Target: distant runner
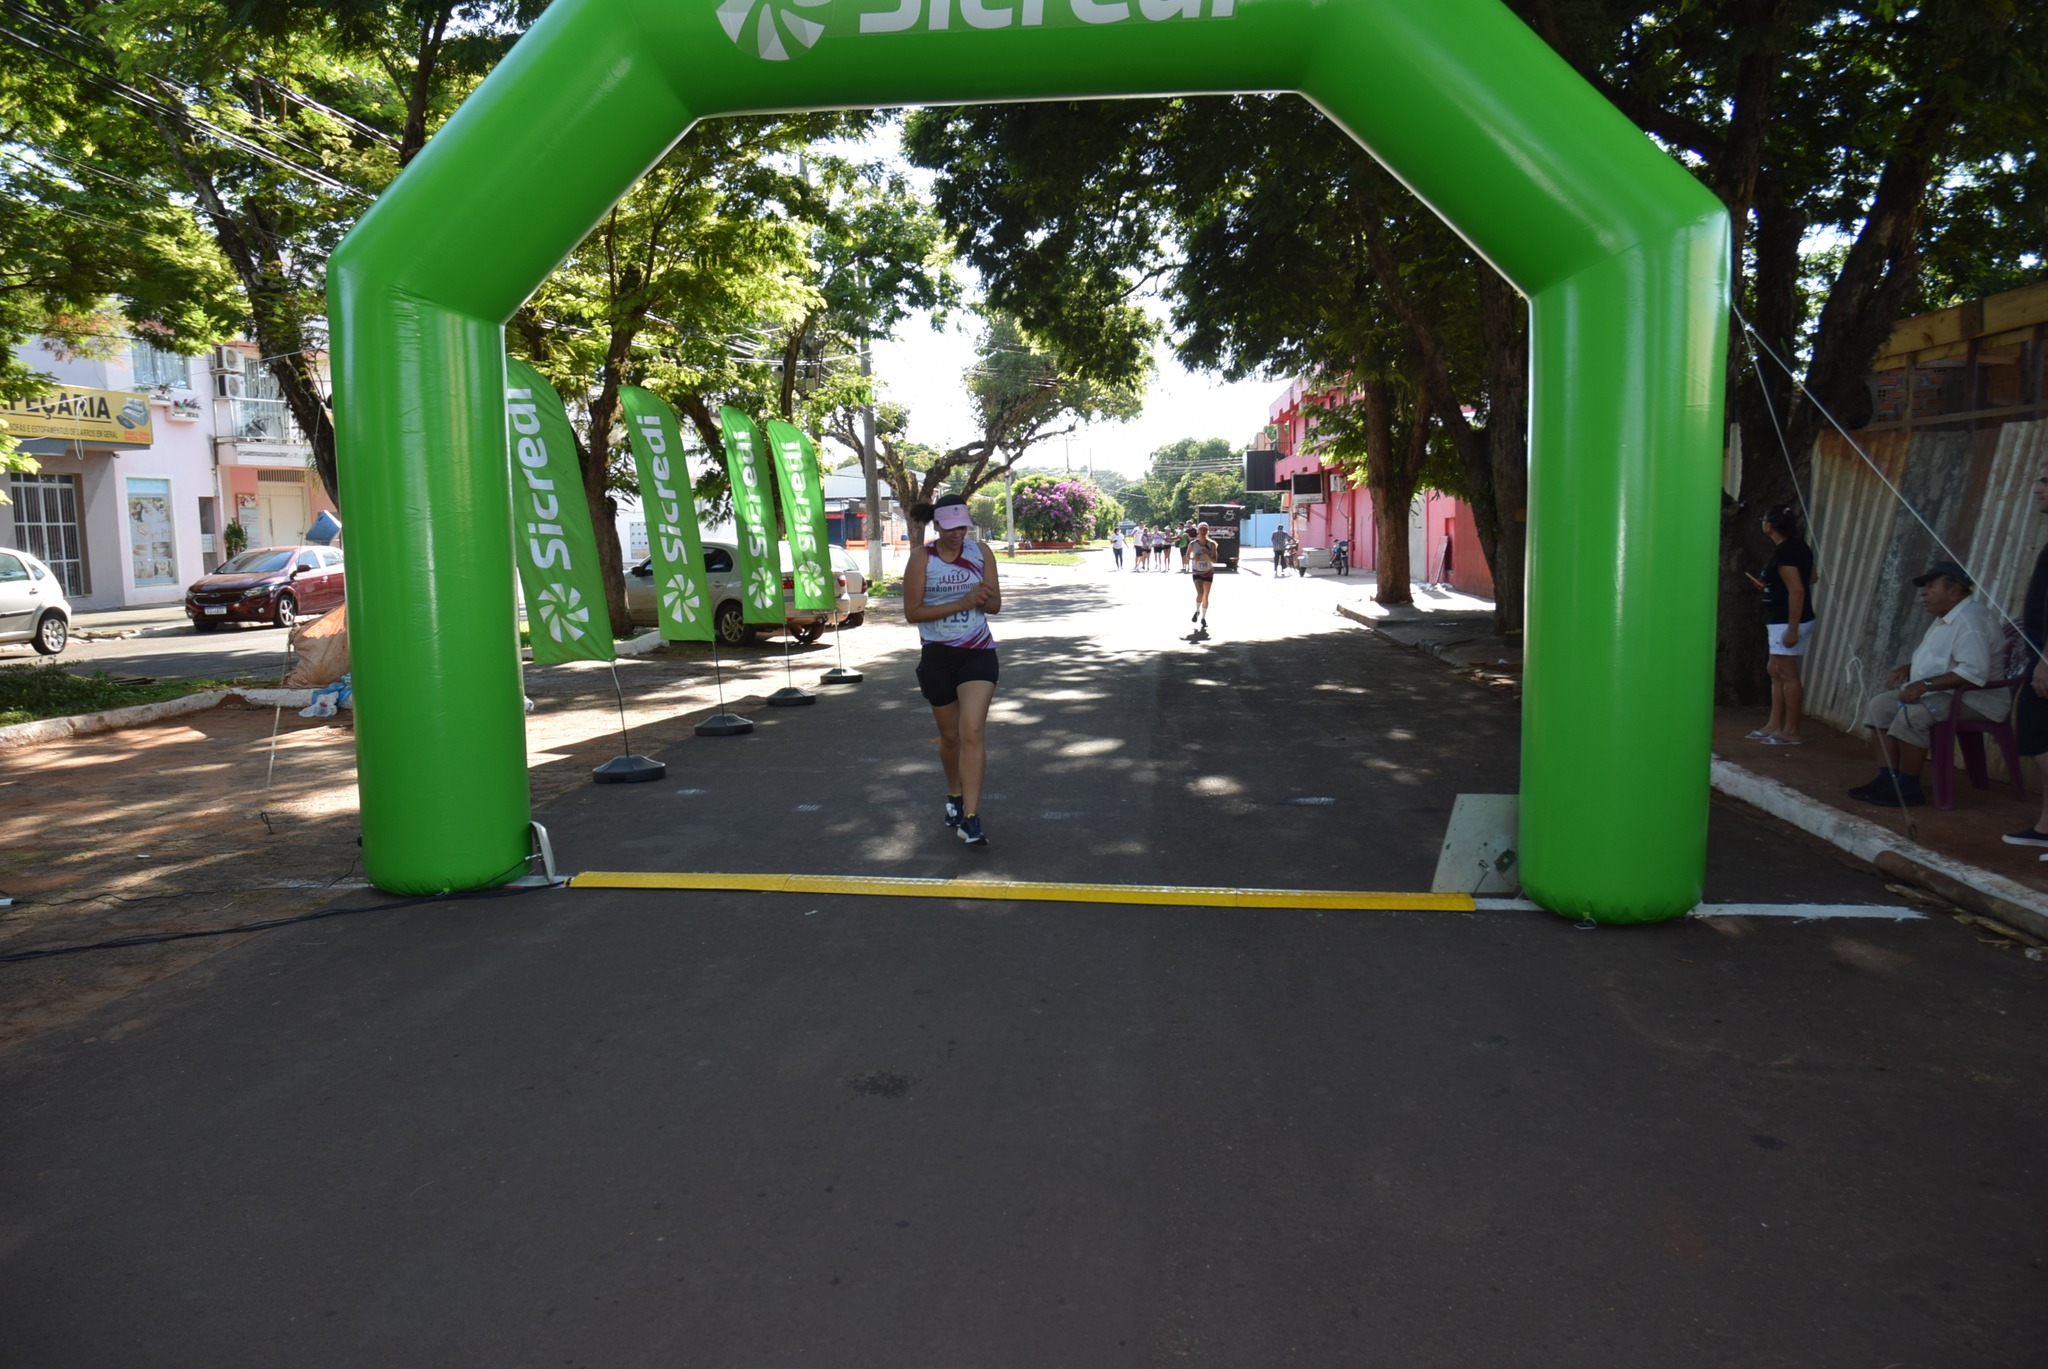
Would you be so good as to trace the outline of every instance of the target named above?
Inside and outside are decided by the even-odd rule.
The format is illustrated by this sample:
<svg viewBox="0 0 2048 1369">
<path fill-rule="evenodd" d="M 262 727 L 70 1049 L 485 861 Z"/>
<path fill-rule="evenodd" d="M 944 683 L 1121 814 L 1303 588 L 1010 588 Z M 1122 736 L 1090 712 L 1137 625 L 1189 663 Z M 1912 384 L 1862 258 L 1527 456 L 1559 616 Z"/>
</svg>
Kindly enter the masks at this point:
<svg viewBox="0 0 2048 1369">
<path fill-rule="evenodd" d="M 1206 613 L 1213 585 L 1218 546 L 1211 538 L 1209 525 L 1205 522 L 1197 525 L 1189 549 L 1190 569 L 1195 588 L 1196 606 L 1193 621 L 1198 625 L 1201 635 L 1207 636 Z"/>
</svg>

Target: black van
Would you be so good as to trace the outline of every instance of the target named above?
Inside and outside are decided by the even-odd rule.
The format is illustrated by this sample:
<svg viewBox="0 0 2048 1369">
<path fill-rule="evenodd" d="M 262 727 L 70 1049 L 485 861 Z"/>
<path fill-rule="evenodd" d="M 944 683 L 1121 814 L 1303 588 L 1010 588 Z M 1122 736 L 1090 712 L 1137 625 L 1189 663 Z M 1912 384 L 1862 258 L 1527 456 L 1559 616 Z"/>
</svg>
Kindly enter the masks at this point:
<svg viewBox="0 0 2048 1369">
<path fill-rule="evenodd" d="M 1240 556 L 1240 523 L 1244 513 L 1243 505 L 1233 503 L 1196 505 L 1195 520 L 1209 524 L 1211 538 L 1218 546 L 1217 562 L 1233 572 L 1237 570 Z"/>
</svg>

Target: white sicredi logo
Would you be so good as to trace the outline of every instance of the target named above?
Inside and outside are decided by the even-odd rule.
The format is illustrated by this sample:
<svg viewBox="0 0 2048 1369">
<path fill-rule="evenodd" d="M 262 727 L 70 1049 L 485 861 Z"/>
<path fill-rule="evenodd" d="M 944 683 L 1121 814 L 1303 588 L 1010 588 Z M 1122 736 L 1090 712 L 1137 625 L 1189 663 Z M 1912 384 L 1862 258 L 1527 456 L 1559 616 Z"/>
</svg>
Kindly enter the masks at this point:
<svg viewBox="0 0 2048 1369">
<path fill-rule="evenodd" d="M 824 20 L 834 0 L 722 0 L 716 13 L 730 38 L 743 49 L 751 43 L 757 56 L 770 62 L 790 59 L 792 44 L 799 50 L 811 47 L 825 31 Z"/>
<path fill-rule="evenodd" d="M 957 19 L 960 29 L 977 30 L 1083 27 L 1172 20 L 1233 17 L 1236 0 L 721 0 L 716 14 L 734 44 L 770 61 L 785 61 L 814 46 L 832 28 L 838 35 L 953 30 Z"/>
</svg>

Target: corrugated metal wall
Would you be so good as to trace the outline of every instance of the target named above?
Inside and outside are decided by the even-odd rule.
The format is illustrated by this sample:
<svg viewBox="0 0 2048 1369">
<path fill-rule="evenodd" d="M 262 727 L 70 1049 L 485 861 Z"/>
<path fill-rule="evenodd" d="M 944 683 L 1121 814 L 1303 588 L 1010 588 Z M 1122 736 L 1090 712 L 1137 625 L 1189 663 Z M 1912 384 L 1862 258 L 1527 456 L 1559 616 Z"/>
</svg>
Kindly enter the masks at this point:
<svg viewBox="0 0 2048 1369">
<path fill-rule="evenodd" d="M 1907 661 L 1929 622 L 1910 581 L 1940 554 L 1912 510 L 1931 523 L 1977 578 L 1979 595 L 1995 609 L 2016 617 L 2036 554 L 2048 536 L 2048 520 L 2033 510 L 2031 486 L 2048 460 L 2048 421 L 1955 432 L 1888 432 L 1862 437 L 1863 450 L 1913 507 L 1909 510 L 1840 435 L 1828 433 L 1815 445 L 1812 540 L 1820 579 L 1814 595 L 1819 627 L 1804 672 L 1807 713 L 1847 731 L 1856 727 L 1867 697 L 1878 691 L 1889 668 Z"/>
</svg>

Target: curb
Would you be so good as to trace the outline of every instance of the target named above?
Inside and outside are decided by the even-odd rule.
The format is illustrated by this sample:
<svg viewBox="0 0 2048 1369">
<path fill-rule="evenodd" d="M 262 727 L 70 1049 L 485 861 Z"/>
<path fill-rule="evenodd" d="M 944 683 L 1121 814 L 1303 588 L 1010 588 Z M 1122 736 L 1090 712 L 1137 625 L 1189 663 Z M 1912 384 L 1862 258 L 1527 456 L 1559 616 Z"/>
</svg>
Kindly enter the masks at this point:
<svg viewBox="0 0 2048 1369">
<path fill-rule="evenodd" d="M 1785 785 L 1716 756 L 1711 759 L 1712 788 L 1740 800 L 1829 843 L 1892 877 L 1906 879 L 1972 911 L 2013 926 L 2039 938 L 2048 939 L 2048 896 L 1990 871 L 1963 863 L 1905 839 L 1885 827 L 1837 810 Z"/>
<path fill-rule="evenodd" d="M 178 699 L 66 717 L 40 720 L 0 727 L 0 750 L 20 749 L 74 737 L 90 736 L 134 726 L 140 726 L 211 709 L 234 697 L 254 706 L 308 707 L 314 691 L 310 689 L 255 688 L 251 689 L 201 691 Z M 352 699 L 342 706 L 352 711 Z"/>
</svg>

